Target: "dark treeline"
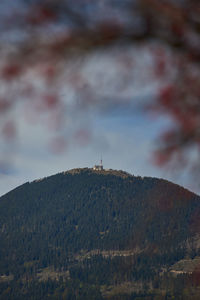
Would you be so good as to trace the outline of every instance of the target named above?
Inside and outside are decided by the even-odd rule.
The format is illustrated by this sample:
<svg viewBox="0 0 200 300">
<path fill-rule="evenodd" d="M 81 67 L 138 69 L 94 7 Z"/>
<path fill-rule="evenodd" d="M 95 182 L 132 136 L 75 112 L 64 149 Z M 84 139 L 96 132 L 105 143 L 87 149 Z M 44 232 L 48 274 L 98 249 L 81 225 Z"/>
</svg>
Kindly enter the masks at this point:
<svg viewBox="0 0 200 300">
<path fill-rule="evenodd" d="M 21 186 L 0 198 L 0 299 L 20 300 L 27 299 L 89 299 L 145 299 L 169 299 L 176 294 L 176 299 L 187 292 L 185 281 L 189 282 L 189 273 L 175 278 L 161 270 L 168 270 L 171 265 L 187 256 L 192 258 L 199 254 L 199 250 L 193 245 L 189 249 L 185 242 L 198 232 L 196 217 L 200 207 L 199 197 L 192 193 L 174 184 L 160 179 L 135 177 L 121 171 L 107 171 L 95 172 L 90 169 L 78 169 L 59 174 L 30 183 Z M 125 282 L 137 282 L 142 286 L 141 291 L 111 295 L 107 288 L 121 285 Z M 57 272 L 59 278 L 53 279 L 39 280 L 38 274 L 50 267 Z M 159 290 L 166 290 L 166 298 L 159 298 Z M 122 251 L 122 255 L 111 255 L 112 251 Z M 123 255 L 123 251 L 133 251 L 131 255 Z M 178 292 L 173 282 L 177 282 Z M 88 258 L 84 253 L 90 253 Z"/>
</svg>

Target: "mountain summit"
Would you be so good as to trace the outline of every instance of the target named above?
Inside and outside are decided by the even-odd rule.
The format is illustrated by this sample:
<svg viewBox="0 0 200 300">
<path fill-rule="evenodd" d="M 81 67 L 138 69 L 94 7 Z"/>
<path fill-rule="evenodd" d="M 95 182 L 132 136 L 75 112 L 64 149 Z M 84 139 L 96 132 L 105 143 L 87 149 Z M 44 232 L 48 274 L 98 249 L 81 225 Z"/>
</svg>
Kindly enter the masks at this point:
<svg viewBox="0 0 200 300">
<path fill-rule="evenodd" d="M 198 261 L 199 249 L 199 233 L 200 197 L 181 187 L 165 180 L 147 177 L 135 177 L 123 171 L 86 169 L 75 169 L 37 180 L 20 186 L 0 198 L 0 299 L 18 300 L 31 299 L 41 300 L 48 299 L 82 299 L 87 300 L 98 299 L 143 299 L 147 297 L 154 297 L 145 299 L 169 299 L 163 297 L 168 293 L 172 298 L 175 293 L 174 281 L 184 285 L 184 279 L 180 282 L 179 273 L 189 282 Z M 184 270 L 184 263 L 180 266 L 180 261 L 192 260 L 195 267 Z M 186 299 L 183 292 L 179 290 L 180 299 Z M 175 270 L 178 262 L 179 269 Z"/>
</svg>

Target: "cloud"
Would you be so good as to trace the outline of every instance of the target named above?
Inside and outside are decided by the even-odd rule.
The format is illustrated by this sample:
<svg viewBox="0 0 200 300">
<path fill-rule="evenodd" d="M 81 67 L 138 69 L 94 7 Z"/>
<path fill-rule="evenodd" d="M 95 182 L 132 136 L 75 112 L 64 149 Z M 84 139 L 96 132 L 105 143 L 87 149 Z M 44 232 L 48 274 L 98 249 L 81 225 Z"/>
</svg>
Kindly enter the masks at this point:
<svg viewBox="0 0 200 300">
<path fill-rule="evenodd" d="M 136 175 L 163 177 L 171 179 L 171 175 L 165 173 L 151 164 L 151 157 L 155 139 L 170 121 L 162 118 L 156 120 L 145 115 L 141 108 L 145 104 L 151 101 L 159 83 L 151 79 L 151 61 L 145 52 L 137 51 L 139 54 L 136 58 L 134 50 L 124 48 L 122 54 L 122 48 L 116 48 L 109 51 L 95 53 L 83 62 L 72 64 L 66 70 L 65 76 L 74 83 L 70 86 L 69 81 L 59 91 L 63 98 L 63 119 L 58 129 L 53 119 L 54 115 L 45 111 L 41 115 L 39 111 L 32 114 L 32 103 L 26 102 L 30 107 L 30 115 L 23 109 L 24 101 L 19 104 L 13 113 L 18 131 L 18 138 L 13 146 L 12 152 L 14 169 L 8 174 L 2 174 L 0 181 L 0 190 L 1 194 L 24 182 L 47 176 L 73 168 L 80 167 L 91 167 L 99 161 L 102 154 L 105 168 L 121 169 Z M 66 139 L 66 146 L 61 153 L 53 154 L 49 149 L 48 144 L 56 137 Z M 176 181 L 181 183 L 180 178 Z"/>
</svg>

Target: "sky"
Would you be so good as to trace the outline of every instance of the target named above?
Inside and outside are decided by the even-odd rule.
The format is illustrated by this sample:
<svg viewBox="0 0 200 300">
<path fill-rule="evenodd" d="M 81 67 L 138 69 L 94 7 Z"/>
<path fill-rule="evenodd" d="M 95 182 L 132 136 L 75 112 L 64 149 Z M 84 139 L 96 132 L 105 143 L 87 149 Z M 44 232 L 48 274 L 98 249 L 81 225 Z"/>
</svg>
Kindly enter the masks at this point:
<svg viewBox="0 0 200 300">
<path fill-rule="evenodd" d="M 155 142 L 158 136 L 168 124 L 168 120 L 161 117 L 158 120 L 148 116 L 138 109 L 133 113 L 121 113 L 117 111 L 113 113 L 95 113 L 91 118 L 90 123 L 92 128 L 88 142 L 71 138 L 68 142 L 68 144 L 61 153 L 52 153 L 47 144 L 51 142 L 52 136 L 48 129 L 41 125 L 32 124 L 28 124 L 21 121 L 19 128 L 19 136 L 17 141 L 13 148 L 14 150 L 10 155 L 10 168 L 0 176 L 0 191 L 1 195 L 16 187 L 26 182 L 45 177 L 61 172 L 75 168 L 92 167 L 100 162 L 102 156 L 104 168 L 109 169 L 117 169 L 126 171 L 136 176 L 146 176 L 164 178 L 184 186 L 190 189 L 194 189 L 188 182 L 184 180 L 182 172 L 175 175 L 163 169 L 157 167 L 152 164 L 152 155 L 155 148 Z"/>
<path fill-rule="evenodd" d="M 27 114 L 27 108 L 22 100 L 10 113 L 16 124 L 17 138 L 2 145 L 0 154 L 3 159 L 9 163 L 1 173 L 0 178 L 0 196 L 25 182 L 45 177 L 74 168 L 92 167 L 100 162 L 102 156 L 104 168 L 122 170 L 126 171 L 136 176 L 146 176 L 163 178 L 184 186 L 192 191 L 199 192 L 199 187 L 188 180 L 187 171 L 183 169 L 173 173 L 154 165 L 152 157 L 157 145 L 158 138 L 171 124 L 171 120 L 161 115 L 157 118 L 143 108 L 152 102 L 161 83 L 152 76 L 152 60 L 144 51 L 127 47 L 122 49 L 118 48 L 93 53 L 87 60 L 72 62 L 67 66 L 65 76 L 74 73 L 83 79 L 74 86 L 65 82 L 60 91 L 63 102 L 63 112 L 61 126 L 58 130 L 52 129 L 52 124 L 47 121 L 49 117 L 53 119 L 53 115 L 44 112 L 38 116 L 38 112 L 32 114 L 33 106 L 29 102 L 30 110 Z M 59 137 L 64 137 L 65 145 L 61 151 L 52 151 L 52 147 Z M 127 68 L 127 61 L 131 67 Z"/>
<path fill-rule="evenodd" d="M 153 61 L 148 52 L 139 45 L 133 47 L 129 45 L 118 45 L 109 48 L 96 50 L 87 57 L 83 59 L 78 58 L 64 65 L 63 77 L 59 86 L 59 94 L 63 101 L 61 126 L 58 130 L 53 129 L 47 113 L 32 115 L 33 106 L 29 101 L 25 109 L 23 100 L 10 112 L 11 119 L 15 121 L 17 132 L 16 139 L 4 143 L 1 139 L 0 157 L 2 161 L 9 162 L 1 171 L 0 178 L 0 196 L 25 182 L 45 177 L 74 168 L 92 167 L 100 162 L 102 156 L 104 168 L 120 169 L 128 172 L 136 176 L 147 176 L 164 178 L 184 186 L 196 192 L 200 191 L 199 185 L 188 181 L 187 170 L 178 170 L 173 173 L 153 165 L 152 160 L 153 153 L 157 145 L 158 137 L 170 126 L 171 120 L 163 116 L 155 117 L 144 111 L 144 106 L 150 104 L 155 97 L 157 89 L 162 85 L 162 81 L 153 74 Z M 52 153 L 52 144 L 60 137 L 64 138 L 65 146 L 61 152 Z M 7 1 L 2 1 L 0 13 L 3 17 L 9 14 L 10 8 Z M 40 91 L 42 85 L 38 78 L 29 78 Z M 73 86 L 66 80 L 73 77 L 81 79 Z M 11 39 L 19 37 L 19 33 L 12 31 Z M 173 71 L 167 70 L 168 77 L 173 76 Z M 18 0 L 13 8 L 20 8 Z M 94 16 L 90 5 L 88 13 Z M 166 48 L 166 56 L 170 54 Z M 0 91 L 5 88 L 0 85 Z M 100 8 L 104 9 L 102 2 Z M 50 119 L 55 117 L 50 114 Z M 151 47 L 155 47 L 153 41 Z M 54 87 L 48 87 L 53 91 Z"/>
</svg>

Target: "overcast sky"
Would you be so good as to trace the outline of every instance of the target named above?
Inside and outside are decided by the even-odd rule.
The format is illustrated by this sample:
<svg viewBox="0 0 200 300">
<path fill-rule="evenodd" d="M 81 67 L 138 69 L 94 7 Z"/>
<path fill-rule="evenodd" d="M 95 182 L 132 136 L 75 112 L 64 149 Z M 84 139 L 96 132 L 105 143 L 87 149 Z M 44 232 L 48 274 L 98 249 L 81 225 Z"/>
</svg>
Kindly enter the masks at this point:
<svg viewBox="0 0 200 300">
<path fill-rule="evenodd" d="M 65 67 L 64 77 L 69 78 L 73 73 L 81 79 L 80 83 L 76 82 L 75 87 L 68 84 L 66 79 L 64 86 L 60 86 L 60 94 L 64 103 L 62 128 L 55 132 L 46 120 L 46 116 L 34 117 L 23 108 L 24 101 L 11 112 L 11 119 L 15 119 L 17 130 L 17 138 L 5 144 L 1 142 L 0 158 L 10 163 L 1 169 L 0 180 L 0 195 L 2 195 L 20 184 L 74 168 L 89 167 L 99 163 L 102 155 L 104 168 L 120 169 L 135 175 L 145 176 L 160 177 L 170 180 L 197 192 L 200 190 L 198 186 L 187 179 L 187 172 L 183 170 L 171 173 L 157 167 L 152 164 L 153 151 L 157 145 L 157 138 L 169 124 L 169 120 L 161 116 L 157 119 L 144 112 L 143 105 L 149 104 L 155 96 L 158 87 L 162 83 L 152 74 L 153 66 L 152 59 L 146 50 L 142 49 L 139 45 L 135 47 L 117 45 L 109 49 L 96 51 L 82 61 L 78 59 L 69 63 Z M 62 152 L 52 153 L 50 145 L 60 136 L 65 139 L 66 144 Z M 40 82 L 32 78 L 36 83 L 39 87 Z M 30 112 L 33 106 L 29 102 Z M 4 9 L 9 9 L 7 4 Z M 81 102 L 83 97 L 85 102 Z"/>
<path fill-rule="evenodd" d="M 162 169 L 155 167 L 152 163 L 152 155 L 157 137 L 167 125 L 168 121 L 161 118 L 155 119 L 149 117 L 138 110 L 136 113 L 121 113 L 118 111 L 112 114 L 94 113 L 89 122 L 93 129 L 90 132 L 90 139 L 86 142 L 81 139 L 70 139 L 68 144 L 62 153 L 52 153 L 47 144 L 51 142 L 52 136 L 48 129 L 41 125 L 28 124 L 21 121 L 19 138 L 15 144 L 12 153 L 10 153 L 11 163 L 10 169 L 0 175 L 0 189 L 1 195 L 7 192 L 17 186 L 25 182 L 44 177 L 74 168 L 91 167 L 95 164 L 99 163 L 102 155 L 104 168 L 120 169 L 128 172 L 134 175 L 158 177 L 167 179 L 197 191 L 197 187 L 193 187 L 190 182 L 185 181 L 182 171 L 176 175 L 169 173 Z"/>
</svg>

